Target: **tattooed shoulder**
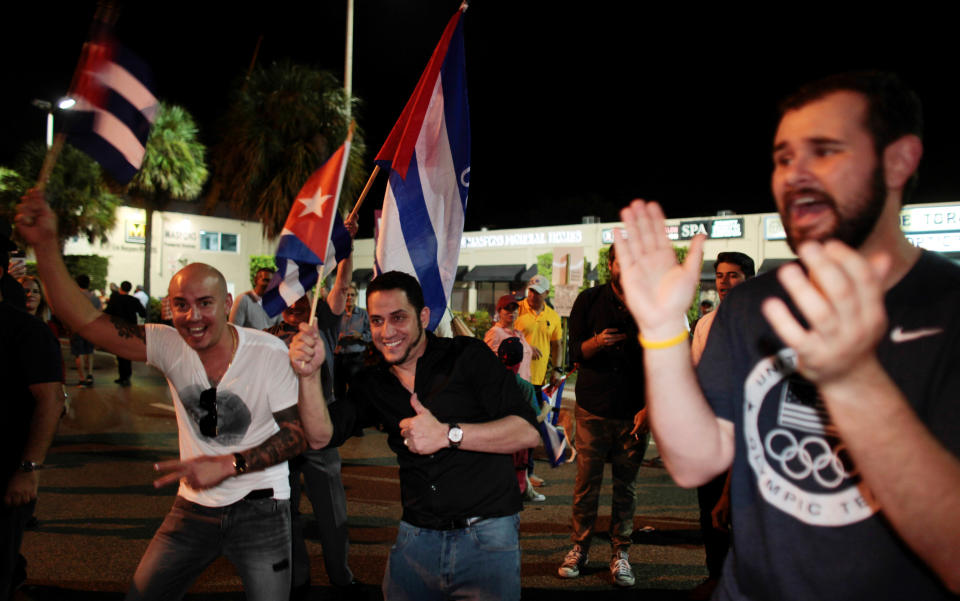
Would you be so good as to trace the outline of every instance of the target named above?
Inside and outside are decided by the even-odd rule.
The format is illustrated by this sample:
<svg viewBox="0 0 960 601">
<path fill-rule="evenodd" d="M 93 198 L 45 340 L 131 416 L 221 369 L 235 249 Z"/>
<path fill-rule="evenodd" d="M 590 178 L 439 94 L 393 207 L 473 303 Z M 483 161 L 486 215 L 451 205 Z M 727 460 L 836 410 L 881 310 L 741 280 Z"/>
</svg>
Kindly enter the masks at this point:
<svg viewBox="0 0 960 601">
<path fill-rule="evenodd" d="M 118 316 L 111 315 L 109 316 L 111 324 L 112 324 L 121 338 L 136 338 L 145 341 L 145 328 L 144 326 L 131 323 Z"/>
</svg>

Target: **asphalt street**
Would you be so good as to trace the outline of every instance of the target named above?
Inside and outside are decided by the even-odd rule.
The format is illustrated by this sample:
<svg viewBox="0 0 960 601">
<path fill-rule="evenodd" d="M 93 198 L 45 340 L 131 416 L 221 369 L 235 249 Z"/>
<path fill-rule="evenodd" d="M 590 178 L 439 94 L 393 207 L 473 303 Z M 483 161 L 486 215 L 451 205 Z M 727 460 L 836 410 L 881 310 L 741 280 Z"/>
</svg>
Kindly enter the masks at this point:
<svg viewBox="0 0 960 601">
<path fill-rule="evenodd" d="M 94 389 L 77 389 L 75 371 L 69 369 L 66 384 L 71 403 L 43 469 L 36 513 L 38 527 L 27 532 L 21 551 L 28 560 L 28 579 L 16 599 L 57 600 L 122 599 L 140 557 L 173 501 L 175 488 L 154 489 L 154 462 L 178 457 L 176 421 L 164 378 L 147 365 L 135 364 L 132 387 L 114 385 L 116 371 L 112 356 L 97 352 Z M 698 527 L 695 492 L 677 488 L 663 469 L 650 464 L 641 469 L 631 559 L 638 584 L 632 589 L 619 589 L 613 586 L 608 569 L 609 547 L 605 540 L 594 541 L 590 564 L 578 580 L 560 580 L 555 573 L 569 546 L 570 506 L 576 466 L 551 467 L 544 461 L 537 461 L 536 473 L 545 479 L 545 502 L 528 504 L 521 514 L 523 599 L 680 599 L 706 576 Z M 341 449 L 351 537 L 350 566 L 370 599 L 380 599 L 379 586 L 401 512 L 396 462 L 381 433 L 369 429 L 363 437 L 352 439 Z M 187 599 L 243 599 L 241 584 L 231 564 L 222 558 L 213 564 L 193 586 Z M 312 565 L 311 599 L 335 599 L 324 570 L 311 508 L 304 497 L 301 510 L 307 518 L 305 528 Z M 611 491 L 608 468 L 600 503 L 599 531 L 605 530 L 609 522 Z M 657 456 L 654 445 L 647 452 L 648 463 Z M 571 392 L 564 404 L 572 408 Z"/>
</svg>

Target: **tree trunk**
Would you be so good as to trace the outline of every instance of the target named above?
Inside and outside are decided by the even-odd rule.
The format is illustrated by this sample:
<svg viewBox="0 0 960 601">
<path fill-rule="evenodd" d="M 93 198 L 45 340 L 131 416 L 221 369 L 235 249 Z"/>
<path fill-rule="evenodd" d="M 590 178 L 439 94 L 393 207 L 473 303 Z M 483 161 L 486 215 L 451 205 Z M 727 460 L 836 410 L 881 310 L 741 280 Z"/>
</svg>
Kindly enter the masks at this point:
<svg viewBox="0 0 960 601">
<path fill-rule="evenodd" d="M 150 201 L 145 201 L 144 204 L 146 217 L 145 222 L 145 240 L 144 249 L 145 253 L 144 258 L 143 280 L 142 284 L 144 289 L 148 296 L 151 295 L 150 287 L 151 275 L 152 233 L 153 214 L 154 212 L 153 203 Z"/>
</svg>

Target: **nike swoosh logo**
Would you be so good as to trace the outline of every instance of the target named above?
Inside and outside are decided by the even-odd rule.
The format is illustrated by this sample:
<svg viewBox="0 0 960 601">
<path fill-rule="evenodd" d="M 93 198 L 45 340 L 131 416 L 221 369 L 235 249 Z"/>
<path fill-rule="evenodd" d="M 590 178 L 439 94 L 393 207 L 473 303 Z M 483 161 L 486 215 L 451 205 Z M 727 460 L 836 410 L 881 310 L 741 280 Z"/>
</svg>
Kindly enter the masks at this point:
<svg viewBox="0 0 960 601">
<path fill-rule="evenodd" d="M 903 343 L 938 334 L 943 332 L 943 328 L 929 328 L 905 331 L 902 327 L 898 326 L 891 331 L 890 338 L 893 343 Z"/>
</svg>

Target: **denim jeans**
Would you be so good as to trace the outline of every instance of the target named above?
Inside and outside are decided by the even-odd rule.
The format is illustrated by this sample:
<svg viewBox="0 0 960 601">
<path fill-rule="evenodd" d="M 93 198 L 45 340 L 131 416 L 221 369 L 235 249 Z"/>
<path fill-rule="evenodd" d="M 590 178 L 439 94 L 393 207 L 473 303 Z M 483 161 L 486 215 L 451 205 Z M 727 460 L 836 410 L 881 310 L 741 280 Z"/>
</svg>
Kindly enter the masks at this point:
<svg viewBox="0 0 960 601">
<path fill-rule="evenodd" d="M 399 524 L 397 540 L 390 553 L 383 585 L 384 598 L 388 601 L 425 601 L 455 599 L 488 600 L 520 600 L 520 550 L 518 536 L 519 515 L 515 515 L 481 520 L 465 528 L 456 530 L 435 530 L 419 528 L 403 521 Z"/>
<path fill-rule="evenodd" d="M 636 500 L 635 481 L 647 447 L 649 435 L 635 437 L 629 433 L 634 427 L 633 420 L 610 419 L 594 415 L 577 405 L 575 409 L 576 426 L 577 472 L 574 491 L 572 518 L 573 525 L 572 542 L 589 548 L 595 527 L 605 461 L 611 461 L 613 492 L 609 534 L 613 550 L 626 550 L 630 546 Z"/>
<path fill-rule="evenodd" d="M 289 501 L 272 499 L 242 500 L 224 507 L 207 507 L 190 502 L 178 496 L 161 526 L 155 534 L 139 564 L 126 600 L 150 599 L 165 600 L 180 599 L 195 579 L 220 555 L 227 557 L 235 566 L 243 582 L 247 600 L 283 601 L 289 597 L 291 571 L 290 562 L 291 542 Z"/>
</svg>

